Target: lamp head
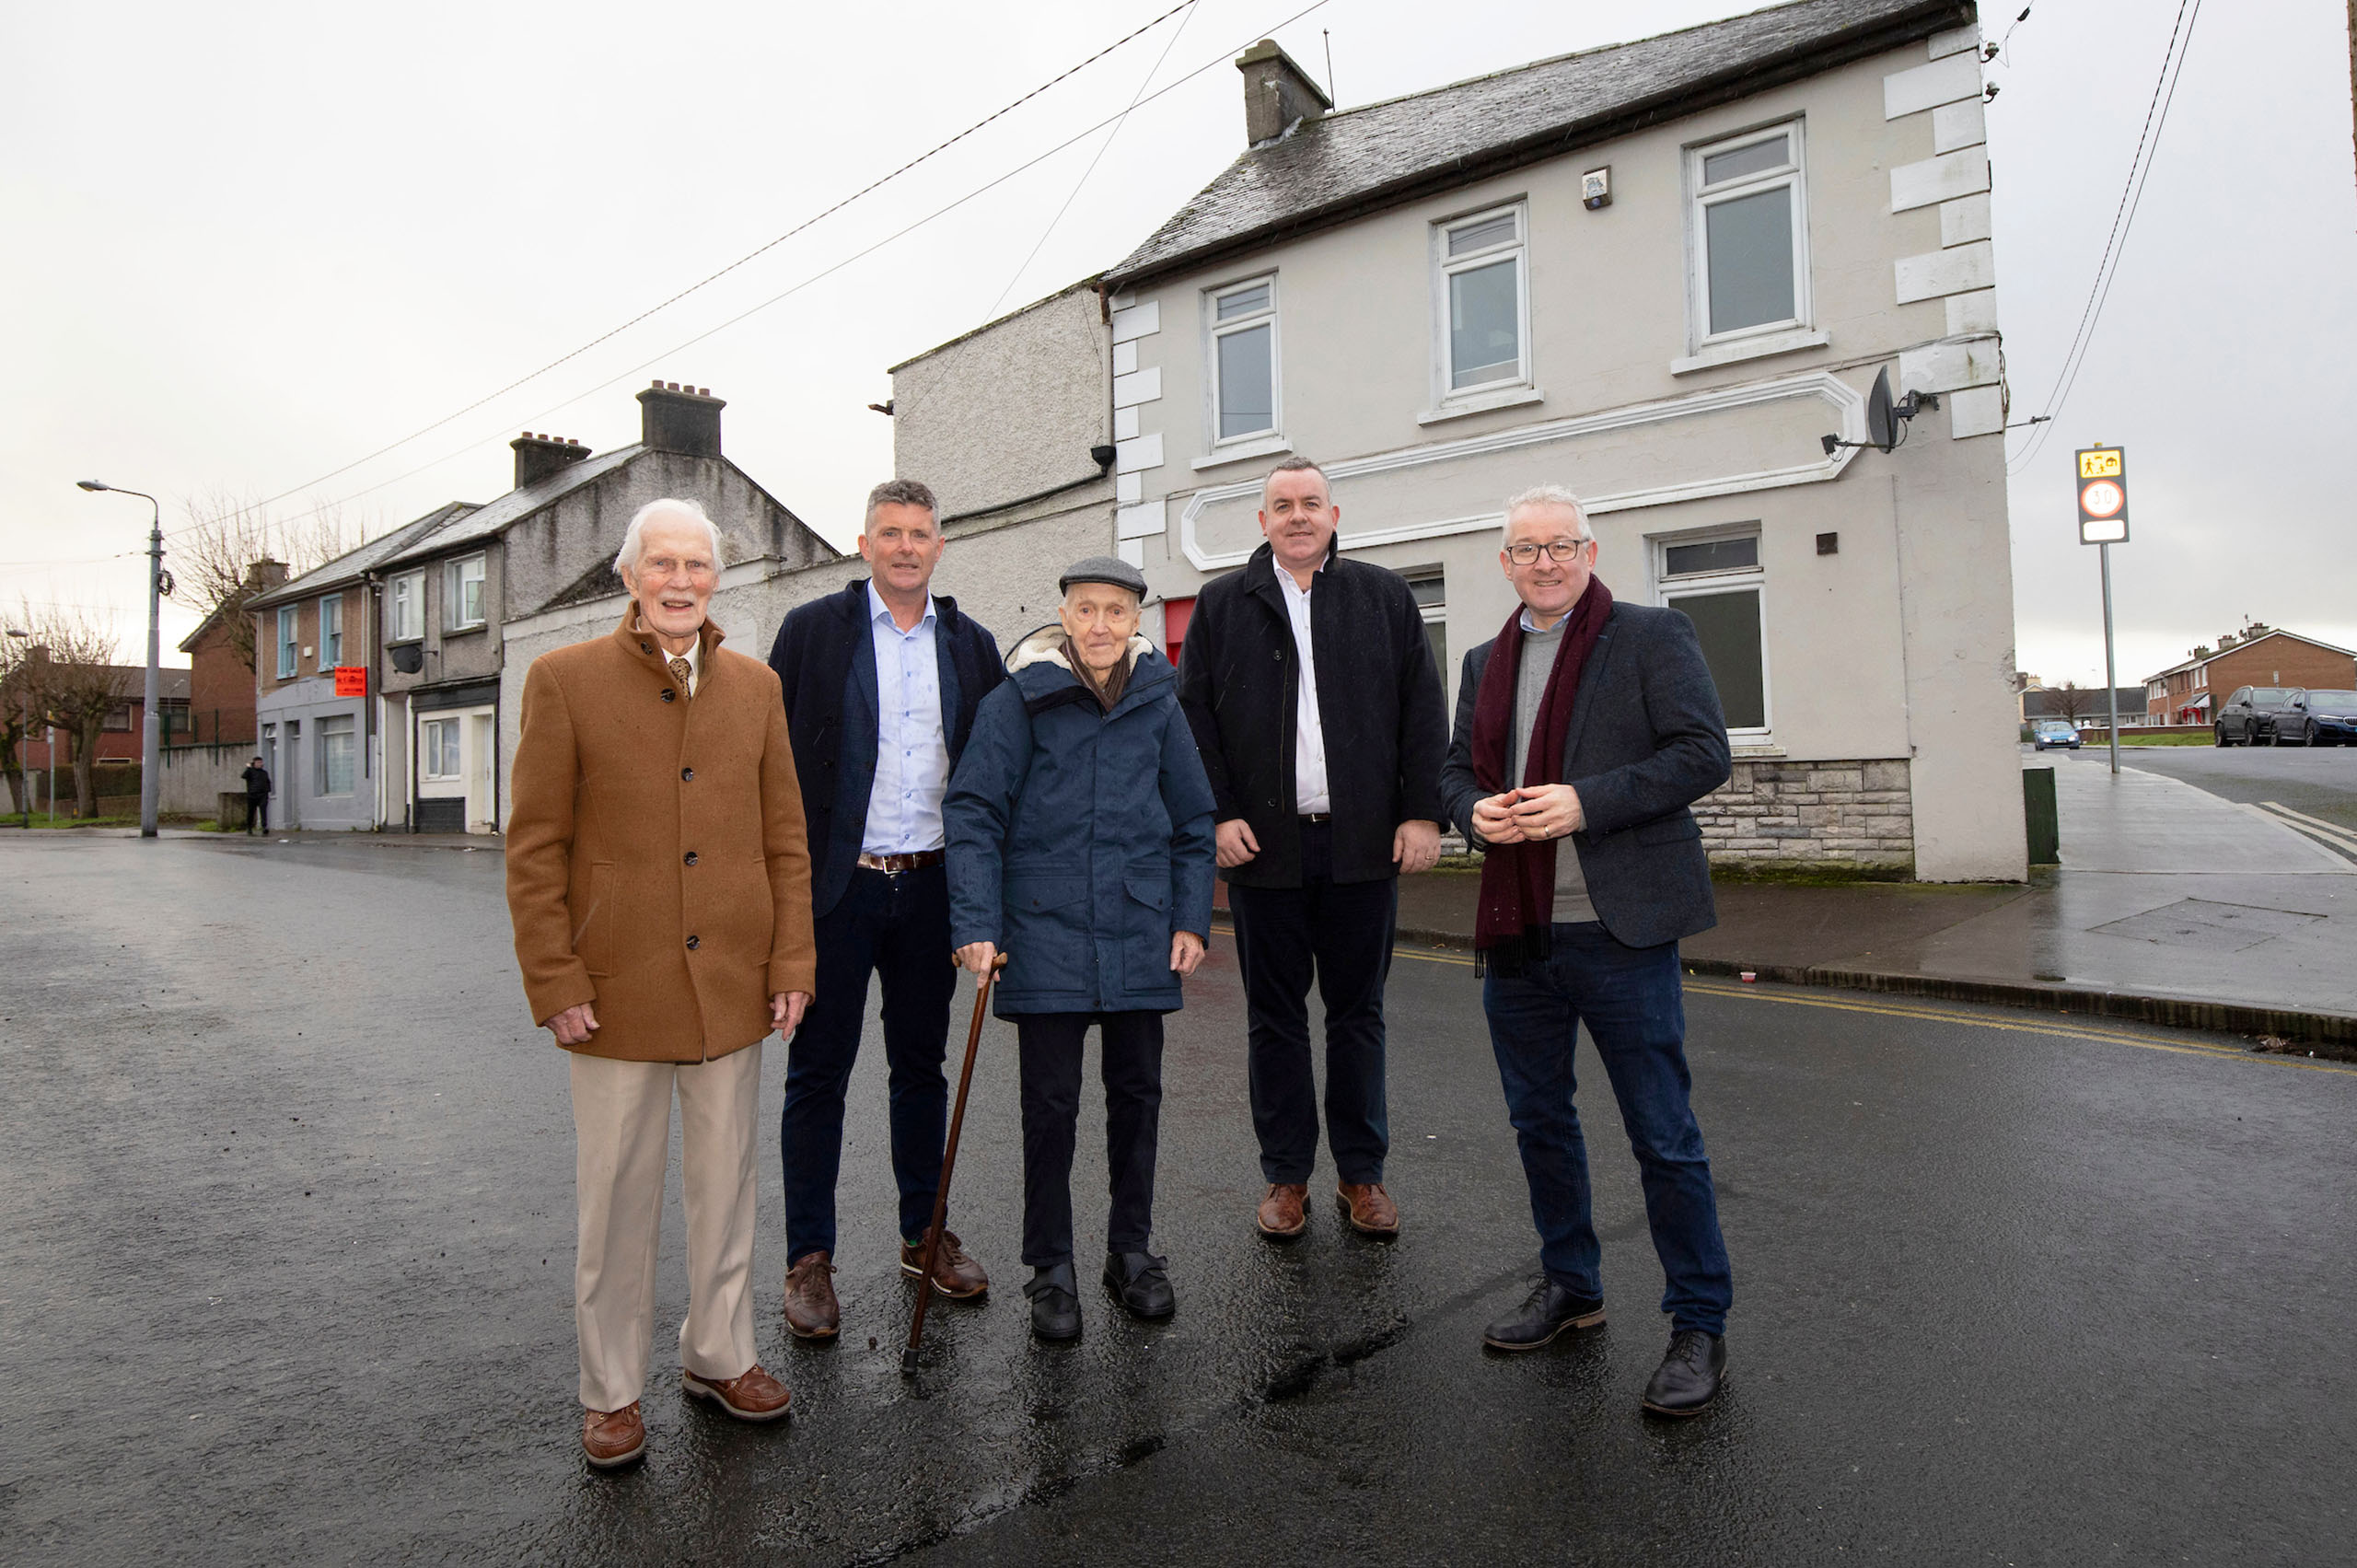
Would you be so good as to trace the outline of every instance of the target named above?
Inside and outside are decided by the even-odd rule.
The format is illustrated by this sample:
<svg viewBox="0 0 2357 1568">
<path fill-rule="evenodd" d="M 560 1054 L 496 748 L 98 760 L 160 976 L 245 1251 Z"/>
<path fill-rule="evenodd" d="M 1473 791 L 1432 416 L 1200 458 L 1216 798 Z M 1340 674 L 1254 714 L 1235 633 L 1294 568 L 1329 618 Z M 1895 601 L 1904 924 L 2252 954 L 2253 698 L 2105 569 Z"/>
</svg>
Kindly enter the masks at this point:
<svg viewBox="0 0 2357 1568">
<path fill-rule="evenodd" d="M 85 491 L 94 493 L 110 491 L 112 487 L 103 482 L 90 480 L 76 481 L 77 487 Z"/>
</svg>

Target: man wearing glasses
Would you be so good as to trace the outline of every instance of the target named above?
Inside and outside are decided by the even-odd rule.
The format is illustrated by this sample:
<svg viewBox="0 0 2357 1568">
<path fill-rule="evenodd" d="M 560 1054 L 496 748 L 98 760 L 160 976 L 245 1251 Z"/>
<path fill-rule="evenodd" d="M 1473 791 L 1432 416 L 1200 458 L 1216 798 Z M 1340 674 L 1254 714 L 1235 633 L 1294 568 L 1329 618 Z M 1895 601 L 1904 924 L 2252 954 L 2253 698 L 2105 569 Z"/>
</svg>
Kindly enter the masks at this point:
<svg viewBox="0 0 2357 1568">
<path fill-rule="evenodd" d="M 1729 778 L 1730 756 L 1721 707 L 1691 622 L 1672 610 L 1618 603 L 1594 571 L 1597 547 L 1576 496 L 1559 486 L 1538 486 L 1508 502 L 1500 562 L 1521 603 L 1494 640 L 1467 653 L 1443 791 L 1451 819 L 1485 854 L 1475 935 L 1485 1010 L 1539 1235 L 1543 1277 L 1520 1308 L 1488 1326 L 1484 1342 L 1500 1351 L 1531 1351 L 1606 1317 L 1584 1138 L 1574 1104 L 1574 1040 L 1584 1021 L 1612 1087 L 1639 1166 L 1652 1238 L 1665 1275 L 1673 1337 L 1641 1403 L 1655 1415 L 1693 1416 L 1715 1400 L 1725 1365 L 1724 1332 L 1732 1283 L 1702 1137 L 1689 1105 L 1678 941 L 1715 924 L 1708 863 L 1689 806 Z"/>
</svg>

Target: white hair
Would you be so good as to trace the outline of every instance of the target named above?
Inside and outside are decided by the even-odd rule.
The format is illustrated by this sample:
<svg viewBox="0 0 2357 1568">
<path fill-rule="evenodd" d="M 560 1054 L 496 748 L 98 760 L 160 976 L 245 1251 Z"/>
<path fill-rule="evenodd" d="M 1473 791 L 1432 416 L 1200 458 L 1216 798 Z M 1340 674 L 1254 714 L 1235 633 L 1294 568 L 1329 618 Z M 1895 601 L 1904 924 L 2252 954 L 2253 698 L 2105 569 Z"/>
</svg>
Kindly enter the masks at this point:
<svg viewBox="0 0 2357 1568">
<path fill-rule="evenodd" d="M 1579 538 L 1585 541 L 1594 538 L 1585 507 L 1575 494 L 1564 485 L 1543 483 L 1522 491 L 1506 500 L 1503 530 L 1509 533 L 1515 515 L 1521 509 L 1542 506 L 1560 506 L 1571 510 L 1577 520 Z"/>
<path fill-rule="evenodd" d="M 662 517 L 673 517 L 699 525 L 708 533 L 714 571 L 724 564 L 722 540 L 718 528 L 697 501 L 664 497 L 644 505 L 632 517 L 614 562 L 617 572 L 634 570 L 643 552 L 643 530 L 647 522 Z"/>
</svg>

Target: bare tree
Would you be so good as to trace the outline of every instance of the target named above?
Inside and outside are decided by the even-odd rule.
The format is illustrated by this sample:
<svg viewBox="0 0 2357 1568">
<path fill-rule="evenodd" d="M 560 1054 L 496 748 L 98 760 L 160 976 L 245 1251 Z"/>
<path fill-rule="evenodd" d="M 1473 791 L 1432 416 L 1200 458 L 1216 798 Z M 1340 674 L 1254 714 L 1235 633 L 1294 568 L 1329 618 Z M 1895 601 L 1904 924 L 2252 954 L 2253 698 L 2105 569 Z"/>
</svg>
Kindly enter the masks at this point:
<svg viewBox="0 0 2357 1568">
<path fill-rule="evenodd" d="M 2061 687 L 2054 690 L 2053 706 L 2056 713 L 2076 727 L 2089 708 L 2090 693 L 2073 679 L 2067 679 Z"/>
<path fill-rule="evenodd" d="M 52 606 L 30 613 L 33 639 L 47 656 L 28 668 L 43 709 L 73 742 L 72 764 L 79 816 L 88 818 L 96 812 L 94 761 L 108 717 L 130 700 L 135 671 L 116 663 L 117 644 L 111 629 L 72 610 Z"/>
<path fill-rule="evenodd" d="M 255 567 L 266 563 L 283 563 L 288 576 L 297 576 L 353 549 L 365 539 L 366 529 L 350 522 L 334 505 L 316 505 L 300 514 L 276 518 L 261 505 L 218 491 L 182 499 L 182 508 L 192 521 L 189 528 L 175 533 L 167 549 L 175 600 L 209 618 L 226 606 L 233 610 L 273 583 L 257 579 Z M 250 616 L 232 612 L 222 621 L 243 664 L 251 668 L 255 653 L 255 625 Z"/>
<path fill-rule="evenodd" d="M 35 729 L 42 708 L 32 678 L 34 643 L 27 638 L 0 637 L 0 756 L 4 756 L 13 807 L 18 813 L 29 810 L 29 797 L 22 749 Z M 10 628 L 29 630 L 33 617 L 29 605 L 20 605 L 19 610 L 6 621 Z"/>
</svg>

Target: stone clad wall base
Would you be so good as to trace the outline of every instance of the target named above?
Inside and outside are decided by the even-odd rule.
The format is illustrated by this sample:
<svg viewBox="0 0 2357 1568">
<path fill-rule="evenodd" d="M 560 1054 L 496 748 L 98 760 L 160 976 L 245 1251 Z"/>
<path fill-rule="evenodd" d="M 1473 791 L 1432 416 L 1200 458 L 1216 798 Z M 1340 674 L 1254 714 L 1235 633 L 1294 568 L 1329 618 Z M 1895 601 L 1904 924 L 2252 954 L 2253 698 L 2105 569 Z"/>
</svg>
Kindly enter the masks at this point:
<svg viewBox="0 0 2357 1568">
<path fill-rule="evenodd" d="M 1909 762 L 1904 760 L 1789 761 L 1736 760 L 1728 783 L 1692 807 L 1708 853 L 1714 863 L 1760 861 L 1832 863 L 1881 866 L 1911 866 L 1915 855 Z"/>
</svg>

